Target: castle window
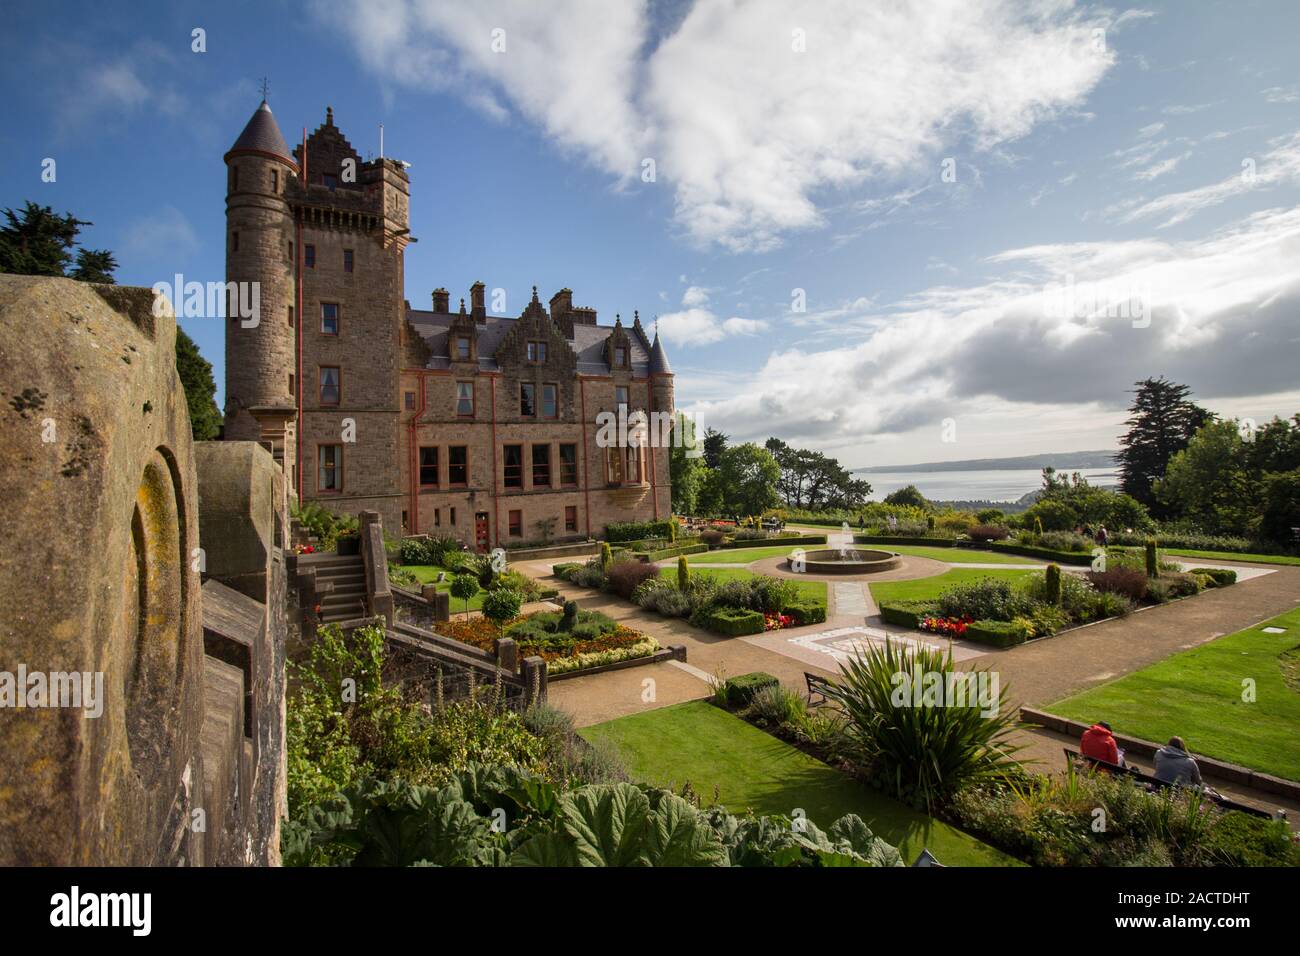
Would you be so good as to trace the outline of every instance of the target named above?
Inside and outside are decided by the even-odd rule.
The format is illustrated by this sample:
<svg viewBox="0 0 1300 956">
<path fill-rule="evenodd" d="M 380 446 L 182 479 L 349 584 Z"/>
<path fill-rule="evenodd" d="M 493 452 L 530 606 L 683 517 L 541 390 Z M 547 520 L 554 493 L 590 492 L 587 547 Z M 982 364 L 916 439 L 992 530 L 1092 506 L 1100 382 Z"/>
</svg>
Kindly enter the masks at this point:
<svg viewBox="0 0 1300 956">
<path fill-rule="evenodd" d="M 456 339 L 456 357 L 458 361 L 469 361 L 471 356 L 471 343 L 469 337 L 465 336 L 458 336 Z"/>
<path fill-rule="evenodd" d="M 625 455 L 625 482 L 629 484 L 641 484 L 641 449 L 637 447 L 628 447 L 624 449 Z"/>
<path fill-rule="evenodd" d="M 321 333 L 327 335 L 339 335 L 339 305 L 336 303 L 321 303 Z"/>
<path fill-rule="evenodd" d="M 616 447 L 609 447 L 606 451 L 607 484 L 612 485 L 622 484 L 624 479 L 623 464 L 623 449 Z"/>
<path fill-rule="evenodd" d="M 619 368 L 625 368 L 627 365 L 627 349 L 621 345 L 614 348 L 614 365 Z"/>
<path fill-rule="evenodd" d="M 419 451 L 420 471 L 419 477 L 421 486 L 437 486 L 439 482 L 439 449 L 435 447 L 421 447 Z"/>
<path fill-rule="evenodd" d="M 451 486 L 468 486 L 468 453 L 467 446 L 450 446 L 448 450 L 448 479 Z M 454 507 L 451 512 L 451 523 L 455 525 L 455 512 Z"/>
<path fill-rule="evenodd" d="M 441 508 L 434 508 L 434 527 L 441 527 Z"/>
<path fill-rule="evenodd" d="M 287 307 L 288 326 L 292 328 L 294 327 L 295 317 L 293 305 Z"/>
<path fill-rule="evenodd" d="M 338 405 L 340 401 L 340 368 L 323 366 L 320 369 L 320 405 Z"/>
<path fill-rule="evenodd" d="M 341 491 L 342 457 L 342 445 L 319 445 L 318 450 L 318 475 L 317 492 L 336 492 Z"/>
<path fill-rule="evenodd" d="M 533 383 L 521 383 L 520 390 L 520 415 L 523 417 L 534 417 L 536 413 L 535 397 L 536 387 Z"/>
<path fill-rule="evenodd" d="M 271 169 L 272 179 L 272 193 L 279 193 L 279 180 L 278 169 Z"/>
<path fill-rule="evenodd" d="M 451 526 L 456 526 L 456 511 L 455 507 L 449 507 L 449 522 Z"/>
<path fill-rule="evenodd" d="M 503 480 L 505 488 L 523 488 L 523 462 L 522 445 L 513 444 L 503 446 Z"/>
<path fill-rule="evenodd" d="M 558 392 L 556 384 L 544 384 L 542 387 L 542 418 L 554 419 L 558 417 L 558 403 L 557 396 Z"/>
<path fill-rule="evenodd" d="M 529 341 L 527 344 L 527 358 L 530 363 L 540 364 L 546 362 L 546 343 L 542 341 Z"/>
<path fill-rule="evenodd" d="M 522 512 L 519 510 L 511 510 L 508 512 L 509 528 L 509 535 L 512 537 L 522 537 Z"/>
<path fill-rule="evenodd" d="M 345 273 L 352 273 L 354 270 L 354 255 L 353 250 L 347 249 L 343 251 L 343 268 Z"/>
<path fill-rule="evenodd" d="M 457 382 L 457 403 L 456 407 L 457 415 L 461 417 L 473 417 L 475 413 L 474 386 L 473 382 Z"/>
<path fill-rule="evenodd" d="M 577 444 L 567 443 L 559 445 L 560 469 L 560 480 L 562 486 L 576 486 L 578 481 Z"/>
<path fill-rule="evenodd" d="M 414 410 L 416 403 L 416 394 L 412 391 L 406 391 L 404 394 L 404 404 L 406 410 Z"/>
<path fill-rule="evenodd" d="M 550 444 L 535 444 L 531 446 L 532 468 L 532 487 L 549 487 L 551 483 Z"/>
<path fill-rule="evenodd" d="M 289 373 L 288 379 L 289 391 L 289 395 L 296 398 L 295 383 L 295 378 L 293 373 Z"/>
<path fill-rule="evenodd" d="M 231 185 L 230 187 L 232 191 L 238 190 L 239 186 L 239 169 L 238 165 L 231 165 Z"/>
<path fill-rule="evenodd" d="M 308 269 L 314 269 L 316 262 L 316 247 L 312 244 L 306 244 L 304 247 L 304 266 Z"/>
<path fill-rule="evenodd" d="M 576 506 L 565 506 L 565 532 L 577 532 L 577 510 Z"/>
<path fill-rule="evenodd" d="M 627 386 L 615 386 L 615 402 L 616 406 L 629 406 L 629 391 Z"/>
</svg>

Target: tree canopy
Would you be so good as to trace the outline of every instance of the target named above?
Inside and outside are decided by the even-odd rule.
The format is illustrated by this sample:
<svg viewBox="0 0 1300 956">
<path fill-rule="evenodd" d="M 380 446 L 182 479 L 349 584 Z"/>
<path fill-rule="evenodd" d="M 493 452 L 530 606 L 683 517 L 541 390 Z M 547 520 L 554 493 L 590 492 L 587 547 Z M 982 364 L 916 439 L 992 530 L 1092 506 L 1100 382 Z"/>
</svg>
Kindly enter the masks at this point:
<svg viewBox="0 0 1300 956">
<path fill-rule="evenodd" d="M 1187 446 L 1198 429 L 1213 417 L 1210 412 L 1190 401 L 1190 387 L 1168 381 L 1163 376 L 1155 379 L 1149 378 L 1136 383 L 1135 398 L 1129 409 L 1128 432 L 1120 439 L 1121 449 L 1117 456 L 1120 466 L 1122 490 L 1149 507 L 1159 507 L 1159 502 L 1153 490 L 1153 484 L 1164 475 L 1170 459 Z"/>
</svg>

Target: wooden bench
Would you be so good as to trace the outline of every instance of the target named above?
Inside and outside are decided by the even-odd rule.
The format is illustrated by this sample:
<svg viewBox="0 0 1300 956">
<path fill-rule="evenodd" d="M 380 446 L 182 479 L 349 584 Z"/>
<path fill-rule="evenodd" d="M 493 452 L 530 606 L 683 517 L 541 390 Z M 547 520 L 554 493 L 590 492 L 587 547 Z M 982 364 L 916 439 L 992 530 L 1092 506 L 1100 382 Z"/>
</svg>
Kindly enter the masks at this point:
<svg viewBox="0 0 1300 956">
<path fill-rule="evenodd" d="M 817 675 L 806 672 L 804 674 L 808 692 L 808 702 L 811 707 L 829 701 L 827 691 L 831 689 L 832 683 L 828 680 Z M 814 701 L 814 696 L 821 699 Z"/>
<path fill-rule="evenodd" d="M 1152 790 L 1165 790 L 1173 785 L 1135 768 L 1120 766 L 1082 753 L 1069 747 L 1063 747 L 1067 764 L 1076 765 L 1082 763 L 1089 768 L 1118 776 L 1125 776 Z M 1216 796 L 1204 794 L 1221 809 L 1241 812 L 1268 819 L 1274 818 L 1274 814 L 1266 810 L 1236 801 L 1224 796 Z M 1285 811 L 1279 811 L 1281 816 L 1285 818 Z"/>
</svg>

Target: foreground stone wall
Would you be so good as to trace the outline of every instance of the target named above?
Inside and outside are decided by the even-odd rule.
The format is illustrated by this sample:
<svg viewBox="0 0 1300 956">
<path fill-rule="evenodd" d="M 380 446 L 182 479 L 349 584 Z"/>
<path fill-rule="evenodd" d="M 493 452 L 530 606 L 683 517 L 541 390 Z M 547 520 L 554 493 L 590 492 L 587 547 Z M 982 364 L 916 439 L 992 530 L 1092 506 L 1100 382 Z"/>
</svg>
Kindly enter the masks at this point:
<svg viewBox="0 0 1300 956">
<path fill-rule="evenodd" d="M 174 364 L 175 319 L 155 313 L 151 290 L 82 284 L 71 280 L 0 275 L 0 500 L 5 501 L 8 526 L 0 568 L 0 865 L 179 865 L 224 862 L 273 862 L 274 821 L 265 828 L 253 808 L 278 799 L 270 780 L 283 772 L 258 773 L 262 759 L 282 765 L 282 750 L 255 747 L 245 729 L 246 702 L 260 694 L 283 727 L 283 660 L 272 657 L 261 691 L 248 669 L 205 656 L 198 489 L 186 402 Z M 262 619 L 284 621 L 273 583 L 263 585 Z"/>
</svg>

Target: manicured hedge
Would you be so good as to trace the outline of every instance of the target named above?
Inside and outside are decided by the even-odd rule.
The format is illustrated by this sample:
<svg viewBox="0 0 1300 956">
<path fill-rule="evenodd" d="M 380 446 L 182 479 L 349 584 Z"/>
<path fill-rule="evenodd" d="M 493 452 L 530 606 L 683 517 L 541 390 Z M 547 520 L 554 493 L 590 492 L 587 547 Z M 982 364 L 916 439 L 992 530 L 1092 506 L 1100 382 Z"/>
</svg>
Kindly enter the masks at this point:
<svg viewBox="0 0 1300 956">
<path fill-rule="evenodd" d="M 1224 568 L 1210 568 L 1200 567 L 1190 569 L 1189 573 L 1196 575 L 1203 575 L 1208 577 L 1214 582 L 1213 587 L 1223 587 L 1237 583 L 1237 574 L 1235 570 Z"/>
<path fill-rule="evenodd" d="M 780 681 L 776 677 L 764 672 L 753 672 L 726 680 L 723 685 L 725 698 L 728 705 L 732 707 L 740 707 L 749 704 L 756 695 L 765 688 L 778 685 Z"/>
<path fill-rule="evenodd" d="M 825 622 L 826 618 L 826 605 L 809 601 L 807 602 L 797 602 L 787 605 L 783 612 L 793 618 L 796 625 L 805 625 Z"/>
<path fill-rule="evenodd" d="M 963 635 L 963 639 L 999 647 L 1009 647 L 1024 643 L 1028 635 L 1024 627 L 1014 622 L 1006 622 L 990 620 L 978 620 L 969 625 Z"/>
<path fill-rule="evenodd" d="M 854 534 L 853 539 L 854 544 L 880 544 L 913 545 L 935 547 L 956 547 L 958 543 L 955 538 L 937 537 L 873 535 Z"/>
<path fill-rule="evenodd" d="M 827 535 L 794 535 L 763 539 L 751 539 L 735 541 L 726 541 L 717 545 L 719 549 L 751 548 L 801 544 L 827 544 Z"/>
<path fill-rule="evenodd" d="M 901 600 L 879 604 L 881 617 L 884 622 L 907 628 L 918 629 L 923 618 L 939 614 L 939 610 L 935 604 L 925 601 L 907 601 Z"/>
<path fill-rule="evenodd" d="M 606 540 L 611 543 L 633 542 L 646 539 L 659 538 L 672 538 L 674 529 L 671 521 L 662 521 L 615 523 L 606 526 Z"/>
<path fill-rule="evenodd" d="M 765 620 L 762 613 L 754 610 L 726 607 L 711 609 L 704 617 L 703 622 L 706 628 L 726 636 L 736 636 L 763 632 L 765 628 Z"/>
<path fill-rule="evenodd" d="M 1070 552 L 1018 544 L 1016 543 L 992 542 L 985 545 L 985 549 L 1003 553 L 1007 553 L 1061 563 L 1075 565 L 1091 565 L 1093 559 L 1090 552 Z"/>
<path fill-rule="evenodd" d="M 567 580 L 572 573 L 585 565 L 579 562 L 565 562 L 553 565 L 553 573 L 560 578 Z"/>
</svg>

